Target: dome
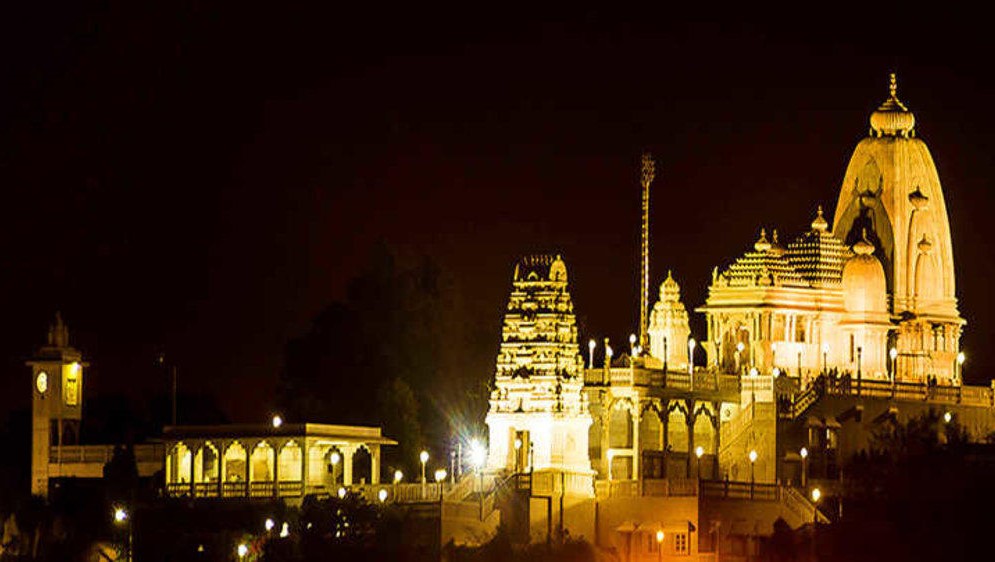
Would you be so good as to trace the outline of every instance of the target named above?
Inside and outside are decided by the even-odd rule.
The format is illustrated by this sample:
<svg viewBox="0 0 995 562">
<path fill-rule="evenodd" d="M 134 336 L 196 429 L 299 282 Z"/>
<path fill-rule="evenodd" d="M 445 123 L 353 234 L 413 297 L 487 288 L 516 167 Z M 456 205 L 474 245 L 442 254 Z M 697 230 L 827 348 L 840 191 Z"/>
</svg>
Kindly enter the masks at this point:
<svg viewBox="0 0 995 562">
<path fill-rule="evenodd" d="M 914 136 L 915 117 L 897 97 L 897 84 L 896 77 L 894 73 L 890 74 L 889 97 L 870 117 L 870 125 L 874 136 L 898 136 L 905 137 Z"/>
<path fill-rule="evenodd" d="M 819 205 L 817 211 L 817 217 L 812 221 L 811 226 L 811 230 L 821 232 L 826 232 L 828 228 L 828 224 L 823 215 L 822 205 Z"/>
<path fill-rule="evenodd" d="M 884 268 L 879 260 L 873 255 L 874 247 L 867 239 L 864 231 L 864 237 L 853 246 L 854 255 L 844 265 L 842 276 L 842 282 L 844 294 L 844 305 L 848 314 L 887 314 L 887 292 Z"/>
<path fill-rule="evenodd" d="M 760 232 L 760 237 L 754 245 L 755 250 L 759 252 L 765 252 L 771 249 L 771 245 L 766 236 L 766 231 L 762 228 Z"/>
</svg>

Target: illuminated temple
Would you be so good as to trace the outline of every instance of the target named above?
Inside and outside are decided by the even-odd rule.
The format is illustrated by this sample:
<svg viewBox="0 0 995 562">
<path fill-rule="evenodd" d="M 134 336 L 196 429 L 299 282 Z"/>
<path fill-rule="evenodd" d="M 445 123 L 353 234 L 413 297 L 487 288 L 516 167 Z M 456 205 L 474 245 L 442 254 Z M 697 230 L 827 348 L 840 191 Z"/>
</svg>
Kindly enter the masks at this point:
<svg viewBox="0 0 995 562">
<path fill-rule="evenodd" d="M 842 464 L 867 445 L 873 433 L 928 411 L 963 424 L 972 438 L 980 441 L 995 429 L 994 387 L 964 386 L 960 372 L 965 358 L 958 344 L 964 323 L 957 306 L 950 230 L 940 180 L 926 144 L 916 135 L 914 114 L 899 100 L 894 75 L 885 101 L 871 114 L 869 135 L 859 142 L 845 171 L 833 222 L 817 204 L 794 236 L 763 228 L 740 256 L 713 270 L 706 302 L 694 310 L 705 315 L 706 332 L 697 342 L 690 332 L 687 310 L 674 275 L 668 271 L 655 304 L 641 302 L 640 321 L 625 352 L 613 352 L 609 342 L 590 339 L 588 350 L 579 348 L 567 284 L 566 262 L 559 256 L 528 256 L 516 264 L 488 416 L 492 473 L 524 475 L 533 496 L 529 533 L 535 541 L 551 530 L 537 498 L 560 497 L 550 516 L 561 527 L 615 550 L 624 561 L 725 552 L 751 556 L 779 516 L 795 528 L 826 517 L 818 510 L 831 510 Z M 654 174 L 644 157 L 643 273 L 648 271 L 648 183 Z M 576 447 L 586 445 L 586 457 L 578 459 Z"/>
<path fill-rule="evenodd" d="M 586 539 L 625 562 L 670 559 L 745 560 L 755 556 L 779 517 L 794 529 L 830 521 L 843 464 L 866 447 L 872 435 L 929 411 L 962 425 L 971 439 L 982 440 L 995 430 L 995 386 L 963 385 L 960 338 L 964 323 L 957 306 L 953 254 L 943 191 L 927 146 L 916 134 L 914 114 L 898 98 L 894 75 L 885 101 L 871 115 L 868 135 L 857 144 L 844 173 L 833 218 L 815 203 L 793 232 L 758 228 L 755 239 L 742 241 L 742 254 L 713 269 L 706 302 L 689 309 L 681 297 L 680 272 L 666 272 L 655 303 L 650 303 L 649 194 L 655 171 L 651 157 L 643 157 L 643 216 L 639 323 L 626 346 L 613 350 L 608 339 L 590 338 L 582 350 L 570 287 L 567 260 L 559 254 L 524 256 L 513 267 L 486 419 L 487 450 L 451 451 L 452 472 L 434 482 L 404 482 L 400 470 L 384 484 L 379 448 L 396 444 L 377 428 L 311 424 L 168 427 L 161 441 L 134 448 L 140 475 L 164 474 L 164 495 L 218 501 L 241 498 L 300 502 L 305 495 L 360 494 L 369 500 L 411 506 L 411 521 L 430 519 L 437 527 L 412 533 L 438 548 L 447 543 L 475 545 L 487 541 L 502 526 L 516 543 L 550 541 L 565 534 Z M 31 362 L 33 397 L 32 491 L 45 495 L 55 480 L 71 477 L 99 478 L 114 447 L 79 444 L 84 363 L 60 317 Z M 706 333 L 692 334 L 689 310 L 704 315 Z"/>
</svg>

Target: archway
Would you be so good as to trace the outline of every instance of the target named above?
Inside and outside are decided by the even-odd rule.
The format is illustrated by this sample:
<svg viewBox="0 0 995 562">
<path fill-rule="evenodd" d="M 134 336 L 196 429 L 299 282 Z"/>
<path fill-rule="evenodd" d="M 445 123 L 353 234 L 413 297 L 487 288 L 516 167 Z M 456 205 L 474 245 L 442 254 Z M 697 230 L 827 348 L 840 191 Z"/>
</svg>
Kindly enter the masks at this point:
<svg viewBox="0 0 995 562">
<path fill-rule="evenodd" d="M 195 459 L 194 468 L 194 479 L 195 483 L 205 483 L 216 482 L 219 477 L 219 472 L 220 468 L 218 460 L 218 450 L 212 443 L 208 441 L 198 451 Z"/>
<path fill-rule="evenodd" d="M 285 482 L 300 483 L 302 480 L 302 460 L 303 456 L 301 446 L 295 441 L 288 441 L 280 450 L 278 457 L 277 469 L 277 476 L 280 482 Z"/>
<path fill-rule="evenodd" d="M 267 442 L 263 441 L 256 445 L 250 457 L 249 470 L 249 482 L 269 482 L 273 481 L 274 471 L 274 452 L 272 447 Z"/>
<path fill-rule="evenodd" d="M 224 482 L 233 482 L 231 483 L 244 482 L 246 479 L 247 455 L 244 447 L 236 440 L 225 450 L 224 459 L 222 466 L 222 477 Z"/>
<path fill-rule="evenodd" d="M 358 449 L 352 454 L 352 479 L 353 483 L 366 484 L 372 482 L 372 457 L 365 445 L 360 445 Z M 428 471 L 428 478 L 431 479 L 431 471 Z"/>
</svg>

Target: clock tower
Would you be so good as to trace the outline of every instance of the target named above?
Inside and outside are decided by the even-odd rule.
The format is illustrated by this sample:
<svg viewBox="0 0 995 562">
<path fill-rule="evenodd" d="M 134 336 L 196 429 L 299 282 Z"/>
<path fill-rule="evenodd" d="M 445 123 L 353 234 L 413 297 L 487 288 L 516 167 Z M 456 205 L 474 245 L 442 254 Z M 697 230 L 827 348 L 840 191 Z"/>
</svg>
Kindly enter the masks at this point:
<svg viewBox="0 0 995 562">
<path fill-rule="evenodd" d="M 27 363 L 31 370 L 32 408 L 32 495 L 47 496 L 50 464 L 60 457 L 60 448 L 64 445 L 78 445 L 82 412 L 83 363 L 81 353 L 69 345 L 68 329 L 58 312 L 48 332 L 46 345 L 41 346 Z"/>
</svg>

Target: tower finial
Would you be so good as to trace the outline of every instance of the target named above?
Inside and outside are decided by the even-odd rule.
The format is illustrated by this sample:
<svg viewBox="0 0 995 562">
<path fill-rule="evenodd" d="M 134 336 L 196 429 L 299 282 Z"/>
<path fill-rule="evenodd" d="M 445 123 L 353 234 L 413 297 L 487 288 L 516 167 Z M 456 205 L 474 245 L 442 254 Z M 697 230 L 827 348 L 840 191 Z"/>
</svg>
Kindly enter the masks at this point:
<svg viewBox="0 0 995 562">
<path fill-rule="evenodd" d="M 889 76 L 889 93 L 891 98 L 897 98 L 897 80 L 896 73 L 892 72 Z"/>
</svg>

